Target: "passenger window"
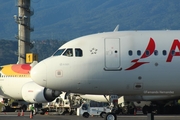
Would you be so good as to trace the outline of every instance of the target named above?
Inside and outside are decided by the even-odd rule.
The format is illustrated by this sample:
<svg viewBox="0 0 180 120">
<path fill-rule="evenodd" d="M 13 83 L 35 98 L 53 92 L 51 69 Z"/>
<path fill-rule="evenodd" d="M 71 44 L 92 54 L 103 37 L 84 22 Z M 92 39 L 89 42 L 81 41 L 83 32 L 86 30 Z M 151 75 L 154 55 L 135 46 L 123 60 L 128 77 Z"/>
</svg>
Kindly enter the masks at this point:
<svg viewBox="0 0 180 120">
<path fill-rule="evenodd" d="M 133 52 L 132 50 L 129 50 L 128 54 L 131 56 L 132 56 Z"/>
<path fill-rule="evenodd" d="M 172 50 L 171 52 L 174 57 L 175 51 L 176 50 Z"/>
<path fill-rule="evenodd" d="M 54 56 L 58 56 L 62 54 L 63 53 L 65 49 L 59 49 L 52 55 Z"/>
<path fill-rule="evenodd" d="M 148 50 L 146 50 L 146 56 L 149 56 L 150 55 L 150 51 Z"/>
<path fill-rule="evenodd" d="M 72 48 L 68 48 L 63 54 L 65 56 L 72 57 L 73 56 L 73 52 Z"/>
<path fill-rule="evenodd" d="M 155 57 L 156 56 L 158 55 L 158 51 L 156 49 L 154 52 Z"/>
<path fill-rule="evenodd" d="M 139 56 L 141 55 L 141 51 L 139 49 L 137 52 L 138 57 Z"/>
<path fill-rule="evenodd" d="M 164 56 L 167 54 L 166 50 L 163 50 L 162 53 Z"/>
<path fill-rule="evenodd" d="M 82 50 L 78 48 L 75 48 L 75 56 L 78 57 L 82 57 L 83 55 Z"/>
</svg>

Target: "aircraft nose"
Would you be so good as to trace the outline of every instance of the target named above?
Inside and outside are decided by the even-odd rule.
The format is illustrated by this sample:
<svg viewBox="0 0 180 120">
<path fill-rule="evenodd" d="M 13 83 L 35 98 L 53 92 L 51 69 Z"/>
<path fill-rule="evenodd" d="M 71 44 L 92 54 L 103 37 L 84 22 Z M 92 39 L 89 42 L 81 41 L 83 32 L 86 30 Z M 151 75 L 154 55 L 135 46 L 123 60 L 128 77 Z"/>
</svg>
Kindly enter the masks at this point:
<svg viewBox="0 0 180 120">
<path fill-rule="evenodd" d="M 41 62 L 40 62 L 33 67 L 30 72 L 30 77 L 31 75 L 32 80 L 41 86 L 46 87 L 47 82 L 46 69 L 47 68 L 45 63 L 43 61 Z"/>
</svg>

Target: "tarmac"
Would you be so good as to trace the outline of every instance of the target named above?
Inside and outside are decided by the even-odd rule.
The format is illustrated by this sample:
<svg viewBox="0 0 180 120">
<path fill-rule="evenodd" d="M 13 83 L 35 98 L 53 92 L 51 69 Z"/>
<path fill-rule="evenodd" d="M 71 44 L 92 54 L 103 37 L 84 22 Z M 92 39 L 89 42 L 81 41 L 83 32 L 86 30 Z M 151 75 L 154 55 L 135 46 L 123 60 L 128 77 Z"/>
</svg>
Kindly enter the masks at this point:
<svg viewBox="0 0 180 120">
<path fill-rule="evenodd" d="M 24 114 L 19 114 L 16 112 L 1 112 L 0 115 L 0 120 L 31 120 L 29 119 L 38 120 L 104 120 L 104 118 L 102 118 L 99 116 L 90 116 L 89 118 L 85 118 L 81 116 L 71 115 L 65 114 L 67 115 L 62 115 L 52 114 L 50 113 L 46 115 L 42 115 L 38 114 L 33 116 L 33 118 L 30 118 L 30 112 L 24 112 Z M 148 115 L 137 114 L 139 115 L 119 115 L 117 116 L 117 120 L 151 120 L 146 116 Z M 154 120 L 180 120 L 180 115 L 154 115 Z"/>
</svg>

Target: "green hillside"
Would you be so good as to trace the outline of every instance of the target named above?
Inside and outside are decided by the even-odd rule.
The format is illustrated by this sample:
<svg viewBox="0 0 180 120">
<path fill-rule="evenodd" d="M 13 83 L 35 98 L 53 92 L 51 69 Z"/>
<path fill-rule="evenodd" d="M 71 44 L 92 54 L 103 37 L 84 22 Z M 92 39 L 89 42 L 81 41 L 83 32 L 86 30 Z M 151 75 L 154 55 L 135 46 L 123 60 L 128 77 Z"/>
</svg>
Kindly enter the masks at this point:
<svg viewBox="0 0 180 120">
<path fill-rule="evenodd" d="M 0 65 L 13 64 L 17 63 L 18 59 L 17 53 L 18 47 L 18 43 L 17 41 L 9 40 L 0 40 Z M 42 40 L 40 41 L 35 41 L 34 47 L 31 51 L 31 52 L 39 54 L 38 55 L 38 60 L 40 61 L 52 55 L 55 51 L 56 50 L 63 44 L 67 41 L 53 40 Z"/>
</svg>

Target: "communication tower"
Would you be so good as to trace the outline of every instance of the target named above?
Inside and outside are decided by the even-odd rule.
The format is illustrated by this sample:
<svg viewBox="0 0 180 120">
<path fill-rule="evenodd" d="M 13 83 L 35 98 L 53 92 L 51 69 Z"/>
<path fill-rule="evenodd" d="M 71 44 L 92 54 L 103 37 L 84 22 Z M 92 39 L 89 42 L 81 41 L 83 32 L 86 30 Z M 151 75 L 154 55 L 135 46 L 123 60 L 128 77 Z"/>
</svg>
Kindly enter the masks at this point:
<svg viewBox="0 0 180 120">
<path fill-rule="evenodd" d="M 19 0 L 16 3 L 17 8 L 18 6 L 18 15 L 14 15 L 14 18 L 16 22 L 18 25 L 18 36 L 17 34 L 16 38 L 18 41 L 18 64 L 22 64 L 26 63 L 26 53 L 29 53 L 31 48 L 33 48 L 33 44 L 30 41 L 30 32 L 34 31 L 34 28 L 31 27 L 30 22 L 30 18 L 34 13 L 33 9 L 32 11 L 30 5 L 30 0 Z"/>
</svg>

